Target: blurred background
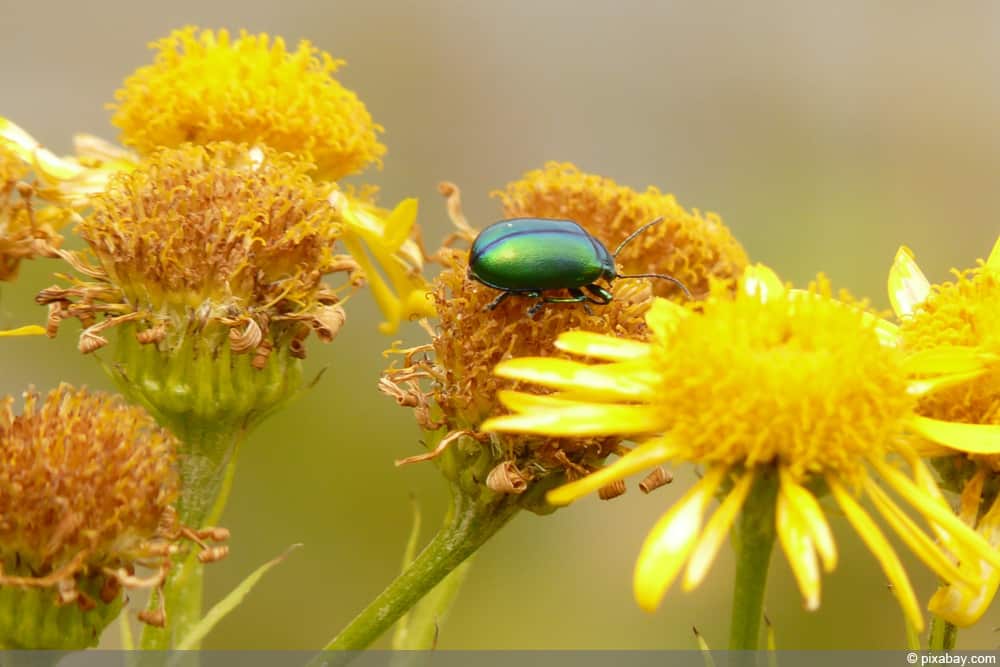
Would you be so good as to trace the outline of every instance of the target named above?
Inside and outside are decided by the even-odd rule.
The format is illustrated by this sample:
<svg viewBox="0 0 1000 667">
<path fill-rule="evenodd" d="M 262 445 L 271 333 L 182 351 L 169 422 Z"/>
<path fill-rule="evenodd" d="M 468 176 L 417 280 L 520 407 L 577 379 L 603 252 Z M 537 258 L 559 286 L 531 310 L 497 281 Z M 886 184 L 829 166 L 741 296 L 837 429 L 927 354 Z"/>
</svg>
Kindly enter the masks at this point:
<svg viewBox="0 0 1000 667">
<path fill-rule="evenodd" d="M 488 193 L 551 159 L 566 161 L 640 189 L 652 184 L 675 194 L 684 206 L 719 212 L 754 258 L 799 284 L 824 270 L 834 282 L 886 309 L 885 277 L 897 246 L 909 244 L 932 281 L 987 255 L 998 233 L 996 197 L 1000 158 L 1000 3 L 700 3 L 574 0 L 258 2 L 215 1 L 41 3 L 0 0 L 0 111 L 58 152 L 68 152 L 72 133 L 82 130 L 115 139 L 105 107 L 126 75 L 152 58 L 145 44 L 184 24 L 270 32 L 293 44 L 303 37 L 349 63 L 339 78 L 368 104 L 389 149 L 384 168 L 354 180 L 381 185 L 383 204 L 417 195 L 426 238 L 434 242 L 450 229 L 435 185 L 445 178 L 461 185 L 469 219 L 481 227 L 500 216 Z M 379 316 L 367 294 L 350 302 L 348 324 L 332 346 L 311 345 L 308 371 L 328 370 L 319 385 L 260 428 L 243 449 L 234 491 L 223 522 L 233 533 L 231 556 L 209 570 L 207 600 L 216 601 L 255 567 L 297 541 L 306 545 L 272 573 L 208 639 L 207 648 L 315 648 L 323 644 L 396 574 L 411 522 L 410 493 L 421 502 L 427 538 L 445 507 L 446 489 L 431 465 L 394 469 L 393 459 L 420 451 L 411 414 L 374 390 L 391 339 L 372 335 Z M 440 637 L 440 648 L 693 648 L 692 624 L 716 647 L 726 646 L 732 562 L 727 548 L 705 585 L 689 595 L 673 589 L 658 614 L 646 615 L 631 600 L 631 569 L 646 530 L 691 480 L 690 470 L 678 470 L 675 485 L 647 497 L 634 492 L 608 504 L 592 498 L 547 517 L 521 515 L 482 551 Z M 875 561 L 840 517 L 834 518 L 842 564 L 825 580 L 822 609 L 805 613 L 783 556 L 774 557 L 766 606 L 782 648 L 898 648 L 905 643 L 901 617 Z M 46 391 L 62 380 L 110 389 L 95 360 L 76 353 L 73 324 L 57 340 L 6 340 L 0 348 L 0 393 L 20 392 L 31 383 Z M 44 260 L 25 264 L 20 280 L 0 293 L 0 327 L 45 319 L 30 298 L 62 267 Z M 999 607 L 959 638 L 959 648 L 994 648 Z M 907 563 L 924 601 L 935 588 L 931 577 L 909 557 Z M 424 340 L 413 324 L 397 335 L 410 345 Z"/>
</svg>

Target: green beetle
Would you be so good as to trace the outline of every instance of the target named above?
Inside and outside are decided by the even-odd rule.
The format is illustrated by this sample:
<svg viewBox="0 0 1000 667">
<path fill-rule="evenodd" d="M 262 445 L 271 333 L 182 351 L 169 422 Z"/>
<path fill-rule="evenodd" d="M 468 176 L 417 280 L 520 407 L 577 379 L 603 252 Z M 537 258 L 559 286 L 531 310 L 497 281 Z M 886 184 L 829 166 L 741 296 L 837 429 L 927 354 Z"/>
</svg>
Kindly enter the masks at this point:
<svg viewBox="0 0 1000 667">
<path fill-rule="evenodd" d="M 531 317 L 546 303 L 580 303 L 602 305 L 610 303 L 613 297 L 609 291 L 595 282 L 603 278 L 610 285 L 615 279 L 648 277 L 665 279 L 674 283 L 691 299 L 690 291 L 677 278 L 663 274 L 640 274 L 624 275 L 617 272 L 616 257 L 625 246 L 649 227 L 662 222 L 662 217 L 644 225 L 624 239 L 612 253 L 597 239 L 573 221 L 541 218 L 516 218 L 497 222 L 487 227 L 476 237 L 469 251 L 468 277 L 502 292 L 486 308 L 492 310 L 512 294 L 540 299 L 527 310 Z M 566 289 L 571 296 L 560 297 L 545 295 L 545 291 Z"/>
</svg>

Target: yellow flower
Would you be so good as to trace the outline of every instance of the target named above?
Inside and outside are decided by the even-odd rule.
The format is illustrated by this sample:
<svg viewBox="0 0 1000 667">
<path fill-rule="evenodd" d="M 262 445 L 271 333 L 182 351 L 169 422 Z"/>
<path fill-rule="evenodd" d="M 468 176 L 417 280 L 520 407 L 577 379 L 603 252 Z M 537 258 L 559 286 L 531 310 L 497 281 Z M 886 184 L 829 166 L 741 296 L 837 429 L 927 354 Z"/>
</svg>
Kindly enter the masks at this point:
<svg viewBox="0 0 1000 667">
<path fill-rule="evenodd" d="M 423 256 L 417 244 L 410 238 L 417 216 L 417 199 L 404 199 L 390 212 L 380 209 L 368 200 L 369 196 L 365 192 L 355 198 L 338 191 L 331 194 L 331 201 L 342 217 L 345 224 L 341 240 L 364 272 L 364 277 L 380 309 L 387 320 L 379 325 L 380 332 L 387 334 L 395 333 L 401 322 L 421 317 L 433 317 L 435 313 L 427 282 L 423 275 Z"/>
<path fill-rule="evenodd" d="M 671 460 L 704 465 L 705 475 L 652 529 L 637 560 L 634 584 L 640 606 L 652 611 L 686 563 L 685 590 L 699 585 L 758 478 L 777 477 L 776 530 L 808 609 L 816 609 L 820 600 L 820 570 L 832 571 L 837 563 L 836 545 L 814 492 L 825 485 L 892 581 L 907 619 L 919 629 L 924 625 L 914 591 L 893 548 L 858 500 L 865 495 L 902 540 L 940 576 L 968 589 L 978 585 L 978 575 L 955 567 L 948 554 L 1000 564 L 1000 556 L 950 511 L 925 464 L 916 456 L 912 441 L 922 436 L 964 443 L 979 436 L 979 426 L 953 425 L 940 432 L 937 422 L 914 414 L 916 394 L 933 391 L 956 380 L 949 367 L 928 369 L 939 360 L 918 355 L 910 359 L 881 340 L 893 329 L 851 302 L 834 300 L 824 279 L 804 291 L 787 289 L 767 267 L 749 267 L 735 296 L 717 285 L 699 314 L 661 298 L 646 315 L 653 339 L 647 343 L 580 332 L 566 333 L 557 340 L 559 350 L 594 359 L 598 364 L 548 358 L 511 359 L 498 365 L 498 375 L 559 390 L 554 396 L 507 392 L 500 397 L 513 414 L 486 421 L 482 430 L 569 436 L 617 435 L 639 437 L 642 443 L 611 466 L 549 493 L 550 503 L 564 504 L 640 470 Z M 945 547 L 936 545 L 876 482 L 878 475 L 947 540 Z M 717 512 L 705 523 L 709 501 L 719 492 L 725 496 Z M 909 476 L 888 458 L 897 453 L 911 470 Z M 919 374 L 919 383 L 907 378 Z"/>
<path fill-rule="evenodd" d="M 360 171 L 372 162 L 378 163 L 386 148 L 376 140 L 382 128 L 373 122 L 364 104 L 331 75 L 343 64 L 303 39 L 294 52 L 288 51 L 282 37 L 272 39 L 266 34 L 252 35 L 244 31 L 234 40 L 225 29 L 215 32 L 187 26 L 150 45 L 157 53 L 154 63 L 137 69 L 116 94 L 112 123 L 122 130 L 122 143 L 146 154 L 160 147 L 175 147 L 188 142 L 203 144 L 221 141 L 265 146 L 306 156 L 314 164 L 320 177 L 333 180 Z"/>
<path fill-rule="evenodd" d="M 120 612 L 123 588 L 160 588 L 182 536 L 191 539 L 225 539 L 226 531 L 212 530 L 198 534 L 178 525 L 171 504 L 179 493 L 174 439 L 140 408 L 128 406 L 117 397 L 62 385 L 43 398 L 33 391 L 25 392 L 23 412 L 14 415 L 12 396 L 0 398 L 0 549 L 0 644 L 7 648 L 81 648 L 96 644 L 102 629 Z M 208 547 L 203 562 L 220 558 L 226 548 Z M 135 576 L 136 565 L 153 568 L 152 577 Z M 156 614 L 139 617 L 160 625 L 166 620 Z"/>
<path fill-rule="evenodd" d="M 708 293 L 710 281 L 719 279 L 733 289 L 747 262 L 746 253 L 717 214 L 685 211 L 672 195 L 664 194 L 653 186 L 640 193 L 608 178 L 582 172 L 571 163 L 547 162 L 543 169 L 530 171 L 492 195 L 501 198 L 506 217 L 535 217 L 569 219 L 577 222 L 611 249 L 644 224 L 661 217 L 665 221 L 652 227 L 625 247 L 617 259 L 625 274 L 659 273 L 673 276 L 687 286 L 697 298 Z M 653 291 L 659 296 L 675 298 L 680 294 L 673 286 L 656 280 Z"/>
<path fill-rule="evenodd" d="M 889 295 L 899 321 L 899 346 L 910 353 L 924 353 L 929 350 L 976 350 L 985 365 L 984 372 L 969 371 L 975 377 L 970 381 L 929 394 L 920 400 L 917 411 L 926 417 L 964 424 L 978 424 L 986 433 L 980 441 L 964 447 L 955 442 L 950 448 L 938 446 L 924 447 L 922 453 L 932 457 L 946 484 L 960 491 L 959 515 L 995 547 L 1000 545 L 1000 499 L 997 494 L 1000 455 L 994 454 L 990 444 L 1000 438 L 1000 238 L 988 259 L 972 269 L 953 271 L 956 280 L 932 286 L 916 263 L 908 248 L 900 248 L 889 274 Z M 945 584 L 931 599 L 930 610 L 957 626 L 968 626 L 977 621 L 988 608 L 1000 586 L 1000 569 L 982 560 L 960 561 L 959 567 L 981 577 L 982 587 L 972 590 Z"/>
</svg>

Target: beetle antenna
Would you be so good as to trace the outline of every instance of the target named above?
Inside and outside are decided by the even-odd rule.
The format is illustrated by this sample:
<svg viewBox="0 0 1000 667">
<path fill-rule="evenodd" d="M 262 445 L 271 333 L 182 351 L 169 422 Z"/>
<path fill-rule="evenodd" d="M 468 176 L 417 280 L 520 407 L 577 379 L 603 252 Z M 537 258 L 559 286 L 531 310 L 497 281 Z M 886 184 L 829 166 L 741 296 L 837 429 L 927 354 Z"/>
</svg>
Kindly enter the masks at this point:
<svg viewBox="0 0 1000 667">
<path fill-rule="evenodd" d="M 693 300 L 693 296 L 685 284 L 678 279 L 670 275 L 654 273 L 646 273 L 642 274 L 617 275 L 615 279 L 637 278 L 658 278 L 667 280 L 674 283 L 676 285 L 684 292 L 688 299 Z"/>
<path fill-rule="evenodd" d="M 642 226 L 630 234 L 618 245 L 613 254 L 615 258 L 626 245 L 632 241 L 645 230 L 652 226 L 663 222 L 664 218 L 661 216 Z"/>
</svg>

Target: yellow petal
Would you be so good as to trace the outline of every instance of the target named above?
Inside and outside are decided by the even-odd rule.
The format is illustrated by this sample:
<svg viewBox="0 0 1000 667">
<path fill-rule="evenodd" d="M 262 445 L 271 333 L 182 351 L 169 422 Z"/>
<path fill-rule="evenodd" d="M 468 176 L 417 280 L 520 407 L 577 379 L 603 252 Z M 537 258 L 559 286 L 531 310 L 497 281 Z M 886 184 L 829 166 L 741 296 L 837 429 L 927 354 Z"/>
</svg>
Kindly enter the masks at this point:
<svg viewBox="0 0 1000 667">
<path fill-rule="evenodd" d="M 639 401 L 652 398 L 659 376 L 648 363 L 626 362 L 593 365 L 564 359 L 541 357 L 525 357 L 508 360 L 497 365 L 494 372 L 500 377 L 527 382 L 559 390 L 570 390 L 580 396 L 588 396 L 601 401 Z"/>
<path fill-rule="evenodd" d="M 891 305 L 897 317 L 912 315 L 916 307 L 924 302 L 930 293 L 930 283 L 915 261 L 912 252 L 906 246 L 901 246 L 897 252 L 892 266 L 889 273 L 888 289 Z"/>
<path fill-rule="evenodd" d="M 754 481 L 755 476 L 753 468 L 744 474 L 729 492 L 705 526 L 688 562 L 683 583 L 684 590 L 692 590 L 702 582 L 741 509 Z"/>
<path fill-rule="evenodd" d="M 683 565 L 699 536 L 705 510 L 725 476 L 726 469 L 720 466 L 708 470 L 703 478 L 659 520 L 646 538 L 637 560 L 634 575 L 634 592 L 638 603 L 645 611 L 653 611 L 657 608 L 665 593 Z"/>
<path fill-rule="evenodd" d="M 828 485 L 848 520 L 852 525 L 875 556 L 892 585 L 896 596 L 908 620 L 919 633 L 924 629 L 924 623 L 914 591 L 902 565 L 892 547 L 878 527 L 851 495 L 833 476 L 827 476 Z"/>
<path fill-rule="evenodd" d="M 554 344 L 556 348 L 576 355 L 609 361 L 625 361 L 646 358 L 651 352 L 651 346 L 647 343 L 585 331 L 570 331 L 560 335 Z"/>
<path fill-rule="evenodd" d="M 763 303 L 776 298 L 782 298 L 785 294 L 785 287 L 773 270 L 763 264 L 758 263 L 746 267 L 740 282 L 743 290 L 748 296 L 756 296 Z"/>
<path fill-rule="evenodd" d="M 928 537 L 918 525 L 898 507 L 886 493 L 870 478 L 865 478 L 864 487 L 874 506 L 905 544 L 933 571 L 946 581 L 959 582 L 968 586 L 976 586 L 976 578 L 967 571 L 962 571 L 942 552 L 941 547 Z"/>
<path fill-rule="evenodd" d="M 960 565 L 961 570 L 968 569 L 978 576 L 979 586 L 972 590 L 959 586 L 945 586 L 939 589 L 931 599 L 928 609 L 957 626 L 966 627 L 978 621 L 990 606 L 1000 586 L 1000 569 L 993 567 L 981 559 L 967 558 Z M 978 531 L 989 544 L 996 545 L 1000 544 L 1000 498 L 996 498 L 989 510 L 979 520 Z"/>
<path fill-rule="evenodd" d="M 995 567 L 1000 567 L 1000 552 L 996 552 L 983 538 L 964 523 L 947 507 L 939 503 L 939 498 L 932 496 L 912 482 L 901 472 L 883 461 L 871 459 L 872 464 L 887 483 L 929 522 L 939 524 L 942 529 L 961 542 L 963 548 L 972 550 L 976 555 L 987 560 Z"/>
<path fill-rule="evenodd" d="M 518 414 L 494 417 L 481 424 L 480 430 L 484 432 L 505 432 L 534 433 L 553 436 L 589 436 L 651 434 L 663 430 L 663 421 L 661 411 L 647 405 L 618 405 L 564 400 L 550 396 L 544 397 L 519 392 L 503 391 L 497 394 L 503 404 Z"/>
<path fill-rule="evenodd" d="M 980 370 L 985 366 L 982 354 L 977 348 L 961 346 L 941 346 L 909 354 L 903 362 L 903 369 L 908 373 L 924 375 L 931 374 L 967 373 Z"/>
<path fill-rule="evenodd" d="M 874 322 L 875 332 L 881 344 L 885 347 L 896 347 L 900 344 L 902 337 L 899 326 L 882 318 L 875 317 L 869 313 L 865 313 L 867 321 L 869 315 Z"/>
<path fill-rule="evenodd" d="M 547 492 L 546 500 L 551 504 L 559 506 L 566 505 L 605 486 L 610 483 L 673 459 L 676 449 L 665 436 L 644 442 L 614 463 L 598 470 L 580 479 Z"/>
<path fill-rule="evenodd" d="M 967 627 L 976 623 L 989 608 L 1000 585 L 1000 570 L 991 567 L 987 572 L 980 574 L 978 587 L 971 589 L 964 586 L 950 584 L 940 587 L 931 598 L 928 607 L 929 611 L 958 627 Z"/>
<path fill-rule="evenodd" d="M 919 397 L 944 389 L 964 384 L 985 374 L 988 370 L 987 367 L 977 371 L 944 375 L 934 378 L 919 380 L 914 380 L 909 382 L 906 389 L 908 394 Z"/>
<path fill-rule="evenodd" d="M 811 537 L 814 546 L 820 557 L 825 571 L 830 572 L 836 568 L 837 560 L 837 554 L 836 545 L 830 527 L 818 502 L 808 490 L 796 482 L 783 467 L 780 471 L 781 492 L 787 495 L 791 508 L 799 515 L 801 523 L 806 529 Z"/>
<path fill-rule="evenodd" d="M 795 511 L 793 504 L 783 486 L 778 495 L 776 513 L 776 527 L 780 541 L 808 610 L 813 611 L 819 608 L 820 601 L 820 575 L 816 549 L 809 530 L 804 524 L 799 513 Z"/>
<path fill-rule="evenodd" d="M 416 221 L 418 212 L 418 200 L 414 198 L 408 198 L 401 201 L 386 218 L 384 225 L 385 230 L 383 236 L 385 247 L 392 252 L 397 252 L 409 238 Z"/>
<path fill-rule="evenodd" d="M 646 322 L 655 338 L 662 340 L 668 339 L 680 321 L 692 313 L 685 308 L 670 300 L 657 297 L 653 299 L 653 302 L 645 317 Z"/>
<path fill-rule="evenodd" d="M 919 434 L 929 440 L 942 444 L 959 451 L 978 454 L 995 454 L 1000 453 L 1000 425 L 990 425 L 949 422 L 921 416 L 913 415 L 907 421 L 908 425 Z"/>
<path fill-rule="evenodd" d="M 984 266 L 988 270 L 995 273 L 1000 272 L 1000 237 L 999 236 Z"/>
<path fill-rule="evenodd" d="M 0 330 L 0 337 L 15 336 L 43 335 L 47 332 L 43 327 L 35 325 L 27 325 L 15 329 L 7 330 Z"/>
<path fill-rule="evenodd" d="M 28 133 L 8 119 L 0 117 L 0 140 L 21 159 L 30 164 L 42 175 L 50 180 L 63 181 L 75 179 L 83 173 L 84 169 L 74 162 L 60 158 L 43 147 Z"/>
</svg>

